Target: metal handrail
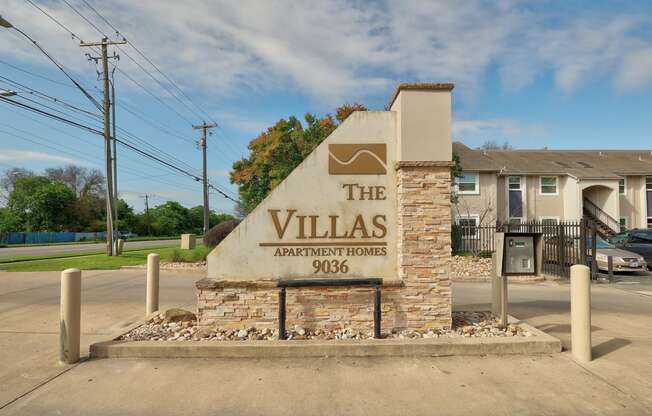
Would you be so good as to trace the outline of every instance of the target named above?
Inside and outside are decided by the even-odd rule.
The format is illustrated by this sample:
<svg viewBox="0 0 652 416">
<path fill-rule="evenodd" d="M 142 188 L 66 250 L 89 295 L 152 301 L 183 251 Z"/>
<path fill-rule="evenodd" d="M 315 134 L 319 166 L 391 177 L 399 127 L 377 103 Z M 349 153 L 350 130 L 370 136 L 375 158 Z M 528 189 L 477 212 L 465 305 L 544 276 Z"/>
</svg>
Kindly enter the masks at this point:
<svg viewBox="0 0 652 416">
<path fill-rule="evenodd" d="M 584 205 L 583 206 L 585 211 L 586 211 L 597 220 L 609 228 L 615 233 L 618 233 L 620 230 L 620 222 L 615 219 L 608 214 L 588 199 L 584 197 L 583 201 Z"/>
</svg>

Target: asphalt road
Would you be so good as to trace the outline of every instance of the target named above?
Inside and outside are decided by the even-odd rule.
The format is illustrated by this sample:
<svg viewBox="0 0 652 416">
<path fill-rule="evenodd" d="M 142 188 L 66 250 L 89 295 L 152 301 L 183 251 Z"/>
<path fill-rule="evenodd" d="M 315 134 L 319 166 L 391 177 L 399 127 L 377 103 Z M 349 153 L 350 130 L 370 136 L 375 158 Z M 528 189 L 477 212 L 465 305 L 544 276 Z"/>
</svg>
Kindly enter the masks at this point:
<svg viewBox="0 0 652 416">
<path fill-rule="evenodd" d="M 566 352 L 545 356 L 421 357 L 344 358 L 259 360 L 247 359 L 139 359 L 89 360 L 70 367 L 57 364 L 59 313 L 59 272 L 0 273 L 0 415 L 64 414 L 68 415 L 187 414 L 257 415 L 264 414 L 339 414 L 343 415 L 388 414 L 430 415 L 434 413 L 463 415 L 508 414 L 638 415 L 652 412 L 652 297 L 619 289 L 617 285 L 597 284 L 592 286 L 592 321 L 594 362 L 581 366 L 570 360 L 570 311 L 568 282 L 509 285 L 509 312 L 562 340 Z M 87 355 L 89 343 L 107 339 L 144 315 L 145 270 L 84 271 L 82 287 L 82 352 Z M 196 306 L 195 283 L 205 272 L 161 272 L 161 308 L 179 305 L 193 311 Z M 454 306 L 460 310 L 487 309 L 491 285 L 484 283 L 454 283 L 453 288 Z"/>
<path fill-rule="evenodd" d="M 101 251 L 105 249 L 105 243 L 99 243 L 95 244 L 80 244 L 58 245 L 43 246 L 23 247 L 16 247 L 0 248 L 0 257 L 26 256 L 74 253 L 91 253 Z M 181 240 L 175 239 L 170 240 L 136 241 L 128 241 L 124 244 L 126 249 L 144 248 L 166 246 L 176 244 Z"/>
</svg>

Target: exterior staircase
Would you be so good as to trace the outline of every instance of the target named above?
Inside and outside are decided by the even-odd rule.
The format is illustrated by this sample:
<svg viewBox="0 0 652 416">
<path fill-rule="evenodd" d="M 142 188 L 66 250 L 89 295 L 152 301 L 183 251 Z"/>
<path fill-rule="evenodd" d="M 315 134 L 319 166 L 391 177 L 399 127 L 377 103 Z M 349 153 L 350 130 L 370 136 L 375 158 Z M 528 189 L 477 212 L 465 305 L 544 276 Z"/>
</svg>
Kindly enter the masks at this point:
<svg viewBox="0 0 652 416">
<path fill-rule="evenodd" d="M 620 223 L 592 202 L 585 197 L 583 200 L 583 212 L 585 216 L 596 224 L 596 228 L 597 234 L 601 236 L 603 239 L 607 239 L 620 232 Z"/>
</svg>

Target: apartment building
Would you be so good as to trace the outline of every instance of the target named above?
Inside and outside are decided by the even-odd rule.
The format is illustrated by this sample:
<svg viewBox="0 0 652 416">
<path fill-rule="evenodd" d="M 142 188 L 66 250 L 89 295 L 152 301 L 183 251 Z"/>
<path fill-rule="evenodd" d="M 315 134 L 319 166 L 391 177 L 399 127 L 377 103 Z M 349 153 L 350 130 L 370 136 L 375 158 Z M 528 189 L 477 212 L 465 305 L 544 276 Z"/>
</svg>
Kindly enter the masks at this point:
<svg viewBox="0 0 652 416">
<path fill-rule="evenodd" d="M 464 175 L 456 180 L 456 202 L 453 206 L 453 215 L 460 224 L 483 224 L 512 222 L 539 221 L 554 223 L 559 221 L 580 220 L 584 215 L 599 220 L 612 234 L 624 228 L 652 228 L 652 150 L 492 150 L 472 149 L 459 142 L 455 142 L 452 149 L 460 158 Z"/>
</svg>

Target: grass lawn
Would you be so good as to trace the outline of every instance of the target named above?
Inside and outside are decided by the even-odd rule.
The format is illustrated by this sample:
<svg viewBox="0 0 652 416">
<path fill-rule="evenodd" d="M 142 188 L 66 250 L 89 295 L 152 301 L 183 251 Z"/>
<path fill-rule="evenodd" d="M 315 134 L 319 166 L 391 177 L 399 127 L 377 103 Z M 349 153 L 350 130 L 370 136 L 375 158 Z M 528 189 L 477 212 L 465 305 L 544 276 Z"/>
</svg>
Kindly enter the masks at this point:
<svg viewBox="0 0 652 416">
<path fill-rule="evenodd" d="M 161 247 L 146 249 L 125 251 L 121 256 L 110 257 L 104 254 L 78 255 L 74 255 L 62 258 L 47 258 L 31 259 L 24 261 L 0 262 L 0 270 L 12 272 L 43 271 L 60 271 L 70 268 L 77 268 L 83 270 L 110 269 L 118 269 L 123 266 L 131 266 L 145 264 L 147 259 L 147 255 L 151 253 L 156 253 L 160 254 L 162 262 L 178 261 L 187 262 L 199 261 L 204 260 L 209 249 L 203 246 L 199 246 L 192 250 L 184 250 L 174 247 Z"/>
</svg>

